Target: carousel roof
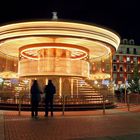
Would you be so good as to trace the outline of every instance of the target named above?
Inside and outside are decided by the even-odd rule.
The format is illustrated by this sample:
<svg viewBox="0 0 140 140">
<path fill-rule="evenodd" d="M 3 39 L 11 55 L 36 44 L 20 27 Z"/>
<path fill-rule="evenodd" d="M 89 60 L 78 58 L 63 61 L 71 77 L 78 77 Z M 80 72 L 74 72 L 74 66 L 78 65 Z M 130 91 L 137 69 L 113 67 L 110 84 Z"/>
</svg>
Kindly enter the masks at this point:
<svg viewBox="0 0 140 140">
<path fill-rule="evenodd" d="M 81 23 L 70 22 L 60 21 L 33 21 L 31 22 L 24 22 L 6 25 L 0 27 L 0 52 L 6 55 L 16 57 L 18 58 L 19 54 L 19 49 L 23 47 L 24 46 L 31 45 L 29 46 L 38 44 L 42 47 L 50 48 L 51 47 L 58 47 L 58 44 L 64 48 L 70 45 L 72 45 L 76 47 L 79 46 L 82 48 L 84 47 L 84 48 L 89 50 L 89 59 L 93 59 L 104 56 L 108 55 L 111 52 L 115 52 L 115 51 L 118 47 L 120 43 L 120 38 L 113 32 L 107 29 L 99 27 L 94 25 L 90 25 Z M 75 54 L 76 56 L 77 50 L 75 52 L 75 48 L 71 48 L 74 56 Z M 34 50 L 31 49 L 30 52 L 32 53 L 31 51 L 35 51 L 35 47 L 34 46 Z M 57 44 L 57 46 L 54 45 Z"/>
</svg>

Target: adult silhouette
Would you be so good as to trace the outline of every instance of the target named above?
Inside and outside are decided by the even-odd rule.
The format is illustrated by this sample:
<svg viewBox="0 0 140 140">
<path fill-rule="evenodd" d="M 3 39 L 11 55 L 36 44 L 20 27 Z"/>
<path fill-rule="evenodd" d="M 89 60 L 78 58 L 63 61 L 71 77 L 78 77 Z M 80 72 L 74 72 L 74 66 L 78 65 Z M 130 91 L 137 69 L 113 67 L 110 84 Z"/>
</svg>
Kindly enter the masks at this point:
<svg viewBox="0 0 140 140">
<path fill-rule="evenodd" d="M 50 105 L 51 116 L 53 116 L 53 104 L 54 94 L 56 93 L 56 89 L 53 83 L 52 84 L 52 80 L 48 80 L 48 85 L 46 85 L 44 89 L 45 99 L 45 117 L 49 116 L 48 115 L 48 113 L 49 109 L 48 111 L 49 105 Z"/>
<path fill-rule="evenodd" d="M 32 85 L 31 88 L 30 92 L 31 94 L 31 116 L 37 118 L 38 118 L 38 106 L 41 99 L 40 93 L 41 93 L 37 80 L 34 80 Z"/>
</svg>

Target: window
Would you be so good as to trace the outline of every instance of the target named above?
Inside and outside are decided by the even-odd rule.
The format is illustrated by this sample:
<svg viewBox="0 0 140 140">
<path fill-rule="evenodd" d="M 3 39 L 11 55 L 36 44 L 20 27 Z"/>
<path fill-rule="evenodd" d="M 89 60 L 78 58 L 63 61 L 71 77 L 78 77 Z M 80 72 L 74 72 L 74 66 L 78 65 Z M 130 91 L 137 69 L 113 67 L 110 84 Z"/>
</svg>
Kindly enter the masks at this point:
<svg viewBox="0 0 140 140">
<path fill-rule="evenodd" d="M 122 74 L 120 74 L 120 78 L 123 78 L 124 75 Z"/>
<path fill-rule="evenodd" d="M 122 48 L 119 48 L 119 53 L 122 53 Z"/>
<path fill-rule="evenodd" d="M 133 57 L 134 63 L 137 63 L 137 57 Z"/>
<path fill-rule="evenodd" d="M 115 65 L 113 65 L 113 71 L 116 72 L 117 70 L 117 66 Z"/>
<path fill-rule="evenodd" d="M 134 39 L 130 39 L 129 42 L 130 45 L 134 45 L 135 44 Z"/>
<path fill-rule="evenodd" d="M 131 75 L 129 74 L 127 74 L 127 80 L 131 79 Z"/>
<path fill-rule="evenodd" d="M 116 56 L 117 55 L 113 56 L 113 62 L 116 62 Z"/>
<path fill-rule="evenodd" d="M 130 62 L 130 57 L 128 57 L 126 58 L 127 62 Z"/>
<path fill-rule="evenodd" d="M 113 79 L 116 80 L 117 78 L 117 74 L 113 74 Z"/>
<path fill-rule="evenodd" d="M 127 65 L 127 71 L 130 72 L 130 65 Z"/>
<path fill-rule="evenodd" d="M 121 62 L 123 62 L 123 56 L 119 56 L 120 63 Z"/>
<path fill-rule="evenodd" d="M 123 41 L 123 44 L 128 44 L 128 39 L 123 39 L 122 43 Z"/>
<path fill-rule="evenodd" d="M 136 48 L 133 48 L 133 54 L 137 54 L 137 52 Z"/>
<path fill-rule="evenodd" d="M 129 54 L 130 52 L 129 48 L 127 48 L 127 52 L 125 53 Z"/>
<path fill-rule="evenodd" d="M 120 72 L 124 71 L 123 70 L 123 66 L 121 64 L 120 68 Z"/>
</svg>

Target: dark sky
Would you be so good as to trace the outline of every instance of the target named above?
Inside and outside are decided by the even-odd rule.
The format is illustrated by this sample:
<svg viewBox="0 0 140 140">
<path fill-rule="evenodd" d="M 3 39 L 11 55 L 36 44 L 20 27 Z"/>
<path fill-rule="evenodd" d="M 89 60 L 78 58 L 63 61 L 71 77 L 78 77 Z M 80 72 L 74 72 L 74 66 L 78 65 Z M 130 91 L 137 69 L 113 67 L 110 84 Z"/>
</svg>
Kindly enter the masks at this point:
<svg viewBox="0 0 140 140">
<path fill-rule="evenodd" d="M 0 17 L 0 24 L 2 25 L 10 23 L 36 19 L 41 20 L 41 19 L 45 20 L 51 19 L 52 15 L 51 11 L 56 11 L 58 12 L 58 16 L 60 19 L 76 21 L 82 21 L 91 23 L 106 27 L 111 29 L 117 32 L 121 37 L 122 38 L 134 39 L 136 44 L 140 45 L 140 7 L 139 0 L 86 0 L 34 0 L 23 0 L 25 1 L 19 0 L 3 0 L 3 3 L 1 0 Z"/>
</svg>

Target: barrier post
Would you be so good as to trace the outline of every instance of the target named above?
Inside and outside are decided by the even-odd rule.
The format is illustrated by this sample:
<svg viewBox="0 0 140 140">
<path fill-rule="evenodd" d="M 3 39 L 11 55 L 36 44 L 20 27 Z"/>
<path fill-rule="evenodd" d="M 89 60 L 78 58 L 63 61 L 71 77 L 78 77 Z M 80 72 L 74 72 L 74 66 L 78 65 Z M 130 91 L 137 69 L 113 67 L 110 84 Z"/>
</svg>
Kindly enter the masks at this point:
<svg viewBox="0 0 140 140">
<path fill-rule="evenodd" d="M 64 117 L 65 107 L 65 95 L 63 95 L 62 98 L 62 114 Z"/>
<path fill-rule="evenodd" d="M 19 99 L 18 112 L 19 117 L 21 114 L 21 95 L 19 95 Z"/>
<path fill-rule="evenodd" d="M 137 106 L 139 103 L 139 95 L 138 93 L 136 98 Z"/>
<path fill-rule="evenodd" d="M 128 93 L 127 98 L 127 103 L 128 111 L 130 111 L 130 95 Z"/>
<path fill-rule="evenodd" d="M 105 115 L 105 96 L 103 94 L 103 115 Z"/>
</svg>

